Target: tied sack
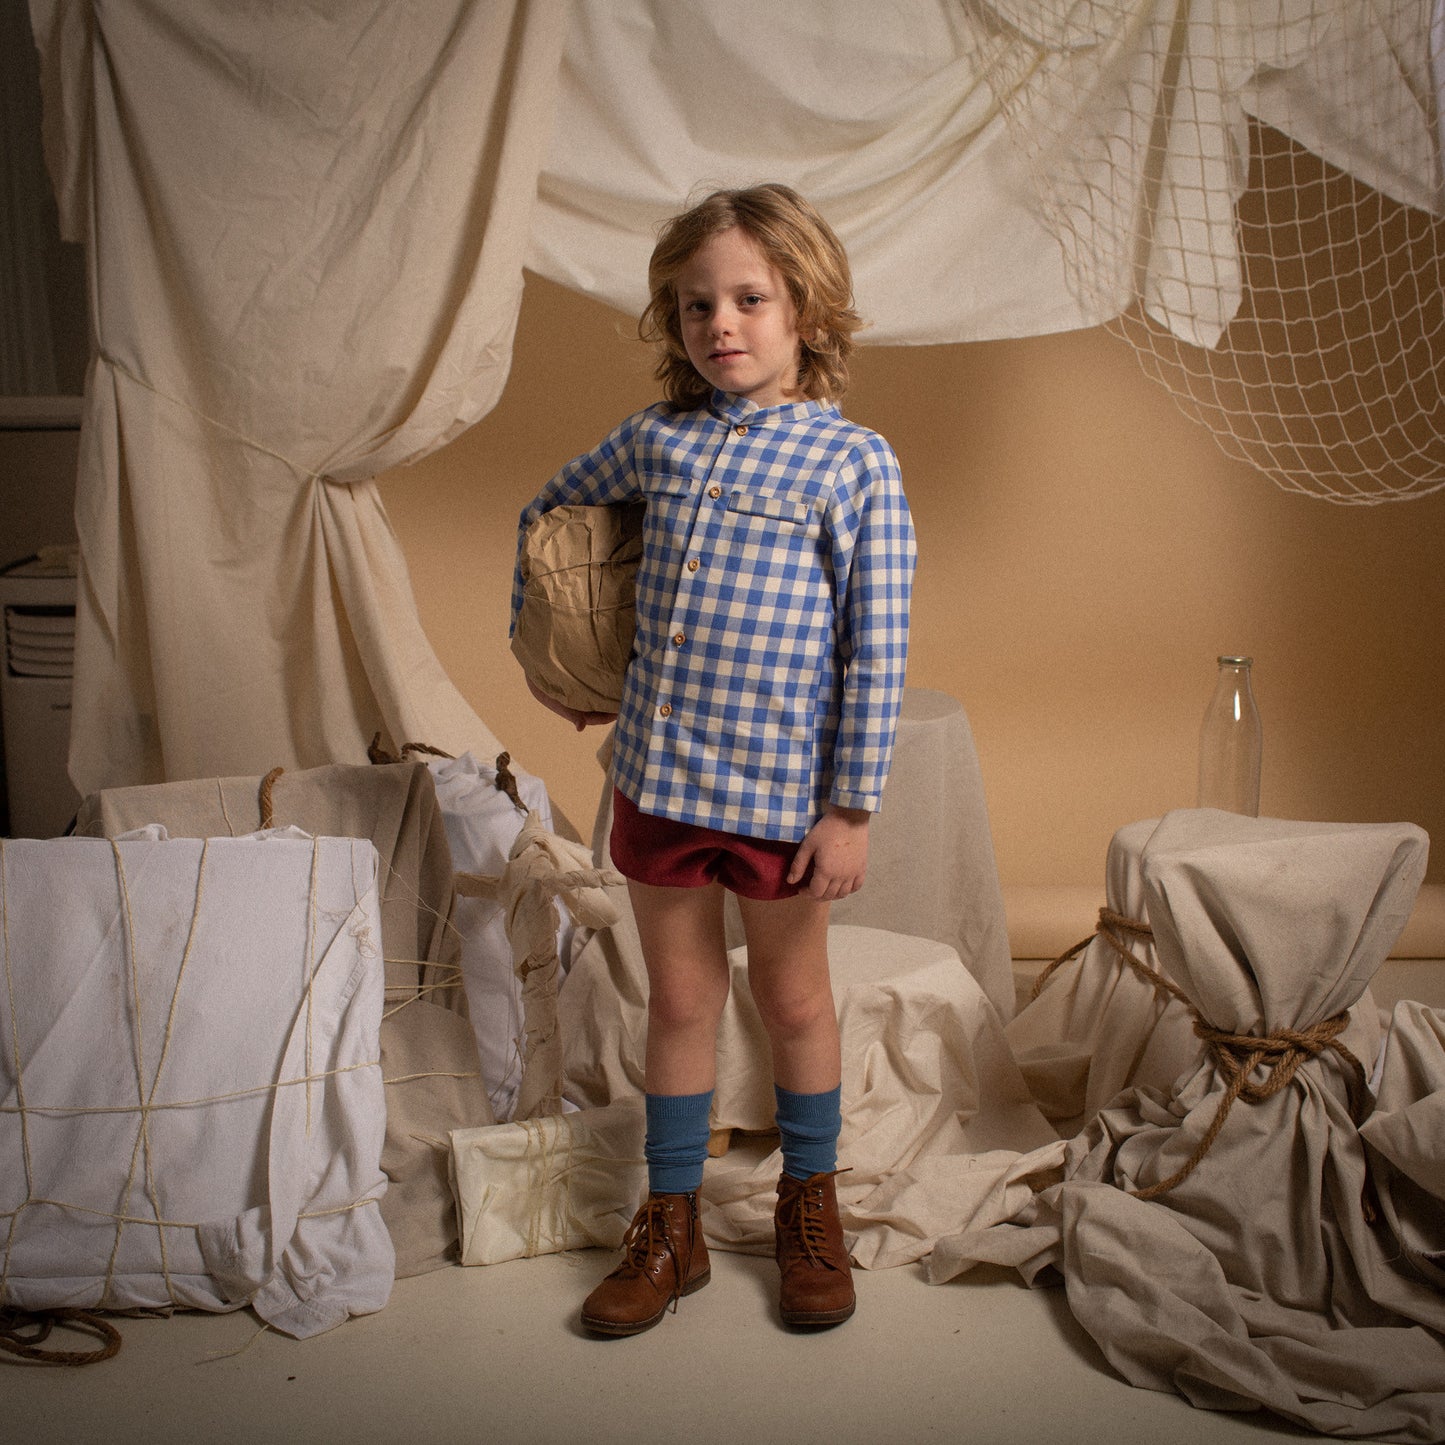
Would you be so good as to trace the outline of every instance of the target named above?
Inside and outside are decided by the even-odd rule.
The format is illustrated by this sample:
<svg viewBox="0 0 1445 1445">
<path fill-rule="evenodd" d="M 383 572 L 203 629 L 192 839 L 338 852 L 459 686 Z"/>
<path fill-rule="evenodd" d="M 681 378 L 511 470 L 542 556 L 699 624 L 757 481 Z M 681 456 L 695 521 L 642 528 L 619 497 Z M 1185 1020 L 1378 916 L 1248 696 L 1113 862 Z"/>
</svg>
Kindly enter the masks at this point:
<svg viewBox="0 0 1445 1445">
<path fill-rule="evenodd" d="M 522 541 L 520 562 L 524 594 L 510 646 L 531 682 L 554 700 L 579 711 L 617 713 L 635 634 L 635 580 L 641 556 L 644 504 L 640 502 L 614 506 L 563 506 L 550 510 L 531 524 Z"/>
</svg>

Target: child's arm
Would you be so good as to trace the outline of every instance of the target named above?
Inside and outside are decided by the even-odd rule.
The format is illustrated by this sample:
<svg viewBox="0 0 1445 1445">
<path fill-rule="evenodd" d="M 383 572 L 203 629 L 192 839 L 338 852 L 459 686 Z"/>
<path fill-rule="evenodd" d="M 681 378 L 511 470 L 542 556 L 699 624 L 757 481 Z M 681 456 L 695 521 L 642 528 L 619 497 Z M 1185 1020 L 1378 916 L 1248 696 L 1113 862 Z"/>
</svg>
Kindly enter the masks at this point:
<svg viewBox="0 0 1445 1445">
<path fill-rule="evenodd" d="M 878 809 L 889 767 L 905 685 L 912 581 L 916 556 L 915 536 L 896 458 L 883 438 L 871 434 L 836 490 L 833 509 L 834 563 L 841 613 L 840 645 L 845 669 L 841 714 L 833 755 L 832 803 L 843 808 Z"/>
<path fill-rule="evenodd" d="M 860 889 L 866 876 L 869 820 L 879 804 L 891 756 L 904 687 L 912 577 L 916 553 L 914 534 L 895 456 L 882 438 L 873 437 L 850 481 L 836 496 L 834 565 L 844 603 L 842 638 L 846 667 L 842 713 L 835 750 L 832 798 L 825 812 L 802 841 L 790 869 L 789 882 L 796 883 L 808 876 L 806 891 L 818 899 L 840 899 Z"/>
<path fill-rule="evenodd" d="M 816 898 L 829 901 L 846 897 L 861 888 L 866 875 L 870 813 L 864 810 L 831 805 L 798 846 L 786 880 L 795 885 L 807 877 L 805 892 Z"/>
</svg>

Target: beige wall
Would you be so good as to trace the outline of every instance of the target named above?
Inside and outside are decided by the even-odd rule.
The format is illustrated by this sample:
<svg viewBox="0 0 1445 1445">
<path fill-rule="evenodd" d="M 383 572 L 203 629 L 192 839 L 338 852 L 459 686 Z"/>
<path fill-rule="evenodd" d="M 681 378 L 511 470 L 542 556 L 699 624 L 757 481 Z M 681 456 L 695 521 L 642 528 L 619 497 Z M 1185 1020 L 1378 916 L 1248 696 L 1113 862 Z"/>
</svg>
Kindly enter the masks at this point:
<svg viewBox="0 0 1445 1445">
<path fill-rule="evenodd" d="M 1345 508 L 1288 494 L 1221 451 L 1140 369 L 1127 344 L 1102 331 L 951 347 L 864 349 L 846 414 L 886 434 L 899 454 L 921 542 L 909 682 L 950 692 L 965 704 L 977 738 L 1004 884 L 1101 884 L 1104 849 L 1118 825 L 1193 802 L 1197 731 L 1220 652 L 1252 653 L 1265 734 L 1263 812 L 1285 817 L 1417 821 L 1441 841 L 1430 877 L 1445 878 L 1445 566 L 1445 496 L 1369 508 Z M 620 314 L 529 276 L 512 375 L 497 411 L 439 454 L 383 479 L 384 498 L 406 552 L 426 630 L 456 683 L 524 766 L 544 776 L 561 808 L 586 829 L 599 789 L 595 730 L 579 737 L 530 701 L 505 640 L 516 512 L 556 468 L 654 396 L 649 360 Z"/>
</svg>

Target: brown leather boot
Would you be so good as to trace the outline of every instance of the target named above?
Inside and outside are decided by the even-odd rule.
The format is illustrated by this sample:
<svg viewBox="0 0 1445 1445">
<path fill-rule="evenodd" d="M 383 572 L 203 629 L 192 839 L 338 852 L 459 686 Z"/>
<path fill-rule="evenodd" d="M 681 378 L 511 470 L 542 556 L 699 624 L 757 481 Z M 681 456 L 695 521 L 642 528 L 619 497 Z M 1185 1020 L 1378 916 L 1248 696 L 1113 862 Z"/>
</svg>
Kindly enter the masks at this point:
<svg viewBox="0 0 1445 1445">
<path fill-rule="evenodd" d="M 623 1262 L 590 1293 L 582 1307 L 581 1322 L 590 1332 L 622 1337 L 642 1332 L 660 1321 L 671 1303 L 702 1288 L 710 1279 L 709 1255 L 698 1218 L 697 1193 L 651 1193 L 639 1209 L 623 1241 Z"/>
<path fill-rule="evenodd" d="M 785 1174 L 780 1178 L 775 1216 L 776 1255 L 781 1275 L 781 1314 L 784 1322 L 793 1325 L 832 1325 L 844 1322 L 855 1312 L 855 1297 L 849 1260 L 838 1212 L 834 1180 L 836 1172 L 816 1174 L 801 1182 Z"/>
</svg>

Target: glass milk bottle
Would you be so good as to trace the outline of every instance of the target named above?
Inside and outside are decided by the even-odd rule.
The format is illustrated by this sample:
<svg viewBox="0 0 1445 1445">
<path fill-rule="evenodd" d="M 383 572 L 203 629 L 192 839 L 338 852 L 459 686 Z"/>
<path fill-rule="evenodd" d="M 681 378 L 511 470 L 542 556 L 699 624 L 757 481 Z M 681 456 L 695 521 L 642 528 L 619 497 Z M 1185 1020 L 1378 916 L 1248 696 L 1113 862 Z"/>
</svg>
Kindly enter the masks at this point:
<svg viewBox="0 0 1445 1445">
<path fill-rule="evenodd" d="M 1251 657 L 1220 656 L 1215 691 L 1206 710 L 1200 732 L 1197 803 L 1200 808 L 1215 808 L 1256 817 L 1259 811 L 1262 746 L 1262 725 L 1251 687 Z"/>
</svg>

